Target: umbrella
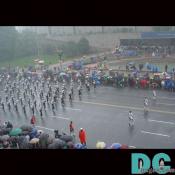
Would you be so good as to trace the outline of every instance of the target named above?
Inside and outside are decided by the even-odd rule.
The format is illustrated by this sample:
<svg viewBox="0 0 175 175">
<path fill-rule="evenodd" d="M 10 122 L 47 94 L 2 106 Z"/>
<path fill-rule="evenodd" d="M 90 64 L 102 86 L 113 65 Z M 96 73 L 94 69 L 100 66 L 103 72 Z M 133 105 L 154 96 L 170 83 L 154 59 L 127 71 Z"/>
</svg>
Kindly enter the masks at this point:
<svg viewBox="0 0 175 175">
<path fill-rule="evenodd" d="M 20 136 L 18 139 L 18 144 L 20 149 L 28 149 L 29 147 L 28 141 L 26 137 L 27 136 Z"/>
<path fill-rule="evenodd" d="M 9 144 L 6 140 L 3 144 L 3 147 L 4 149 L 9 147 Z"/>
<path fill-rule="evenodd" d="M 48 148 L 51 149 L 59 149 L 63 148 L 66 144 L 67 143 L 59 139 L 55 139 L 53 143 L 51 144 L 49 144 Z"/>
<path fill-rule="evenodd" d="M 78 143 L 74 145 L 75 149 L 83 149 L 83 145 L 80 143 Z"/>
<path fill-rule="evenodd" d="M 11 128 L 2 128 L 4 129 L 0 129 L 0 135 L 5 135 L 9 134 L 9 133 L 11 130 Z"/>
<path fill-rule="evenodd" d="M 31 139 L 36 137 L 37 135 L 37 129 L 35 128 L 33 128 L 29 135 Z"/>
<path fill-rule="evenodd" d="M 39 142 L 39 139 L 37 138 L 33 138 L 32 141 L 31 139 L 29 143 L 31 144 L 35 144 Z"/>
<path fill-rule="evenodd" d="M 60 76 L 65 76 L 67 74 L 63 72 L 62 73 L 61 71 Z"/>
<path fill-rule="evenodd" d="M 59 138 L 62 140 L 66 142 L 73 141 L 73 137 L 68 135 L 63 135 Z"/>
<path fill-rule="evenodd" d="M 73 142 L 67 142 L 67 145 L 68 149 L 74 149 L 74 145 Z"/>
<path fill-rule="evenodd" d="M 122 145 L 119 143 L 113 143 L 110 148 L 113 149 L 120 149 Z"/>
<path fill-rule="evenodd" d="M 11 137 L 8 135 L 3 135 L 1 138 L 2 141 L 6 141 Z"/>
<path fill-rule="evenodd" d="M 136 147 L 134 146 L 130 146 L 127 148 L 132 149 L 136 149 Z"/>
<path fill-rule="evenodd" d="M 104 142 L 99 142 L 101 141 L 97 142 L 96 147 L 98 149 L 105 149 L 106 147 L 106 143 Z"/>
<path fill-rule="evenodd" d="M 22 131 L 21 135 L 26 136 L 24 135 L 29 135 L 30 133 L 30 131 Z"/>
<path fill-rule="evenodd" d="M 120 148 L 121 149 L 129 149 L 128 145 L 122 144 Z"/>
<path fill-rule="evenodd" d="M 52 136 L 50 134 L 47 140 L 47 143 L 50 144 L 52 144 L 54 142 L 55 138 Z"/>
<path fill-rule="evenodd" d="M 37 134 L 41 134 L 45 132 L 43 130 L 39 130 L 38 129 Z"/>
<path fill-rule="evenodd" d="M 44 64 L 44 60 L 41 60 L 37 62 L 40 64 Z"/>
<path fill-rule="evenodd" d="M 41 146 L 41 148 L 47 148 L 49 135 L 45 133 L 42 133 L 39 137 L 40 141 L 39 139 L 39 143 Z"/>
<path fill-rule="evenodd" d="M 29 125 L 23 125 L 20 127 L 23 131 L 27 131 L 31 132 L 33 127 Z"/>
<path fill-rule="evenodd" d="M 11 130 L 9 135 L 12 136 L 16 136 L 22 133 L 22 129 L 20 128 L 16 128 L 12 130 Z"/>
<path fill-rule="evenodd" d="M 40 136 L 40 140 L 43 140 L 41 139 L 46 140 L 50 137 L 49 136 L 47 133 L 42 133 Z"/>
</svg>

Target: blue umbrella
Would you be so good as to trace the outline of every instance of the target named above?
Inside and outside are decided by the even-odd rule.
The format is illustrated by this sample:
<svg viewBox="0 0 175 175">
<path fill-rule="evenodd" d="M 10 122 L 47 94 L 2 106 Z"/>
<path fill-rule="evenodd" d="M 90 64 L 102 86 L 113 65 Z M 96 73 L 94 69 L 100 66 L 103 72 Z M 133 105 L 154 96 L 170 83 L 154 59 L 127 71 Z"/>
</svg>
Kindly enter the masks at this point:
<svg viewBox="0 0 175 175">
<path fill-rule="evenodd" d="M 80 144 L 82 143 L 79 143 L 75 144 L 74 148 L 75 146 L 75 149 L 87 149 L 86 145 Z"/>
<path fill-rule="evenodd" d="M 113 143 L 110 148 L 113 149 L 120 149 L 122 145 L 119 143 Z"/>
<path fill-rule="evenodd" d="M 83 145 L 81 143 L 77 143 L 76 145 L 75 143 L 75 149 L 82 149 Z"/>
<path fill-rule="evenodd" d="M 37 135 L 37 129 L 35 128 L 33 128 L 29 135 L 30 137 L 30 139 L 32 139 L 36 137 Z"/>
</svg>

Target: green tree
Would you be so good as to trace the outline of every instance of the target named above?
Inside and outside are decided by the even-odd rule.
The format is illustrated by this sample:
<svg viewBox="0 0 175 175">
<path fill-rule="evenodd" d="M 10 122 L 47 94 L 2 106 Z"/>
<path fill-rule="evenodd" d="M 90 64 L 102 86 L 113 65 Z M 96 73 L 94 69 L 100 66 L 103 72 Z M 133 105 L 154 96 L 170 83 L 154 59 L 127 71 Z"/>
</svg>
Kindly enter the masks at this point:
<svg viewBox="0 0 175 175">
<path fill-rule="evenodd" d="M 34 56 L 38 55 L 37 54 L 38 49 L 37 42 L 38 38 L 36 34 L 32 32 L 26 31 L 18 35 L 16 47 L 15 52 L 16 57 Z"/>
<path fill-rule="evenodd" d="M 15 27 L 0 27 L 0 60 L 9 59 L 13 59 L 15 56 L 15 48 L 16 44 L 17 40 L 16 42 L 18 36 L 18 32 L 16 31 Z"/>
<path fill-rule="evenodd" d="M 78 44 L 72 41 L 70 41 L 66 43 L 62 46 L 61 50 L 62 49 L 64 54 L 67 56 L 77 56 L 79 52 L 77 45 Z"/>
<path fill-rule="evenodd" d="M 78 43 L 78 45 L 77 43 L 78 49 L 80 54 L 88 54 L 90 50 L 89 41 L 85 38 L 81 38 Z"/>
</svg>

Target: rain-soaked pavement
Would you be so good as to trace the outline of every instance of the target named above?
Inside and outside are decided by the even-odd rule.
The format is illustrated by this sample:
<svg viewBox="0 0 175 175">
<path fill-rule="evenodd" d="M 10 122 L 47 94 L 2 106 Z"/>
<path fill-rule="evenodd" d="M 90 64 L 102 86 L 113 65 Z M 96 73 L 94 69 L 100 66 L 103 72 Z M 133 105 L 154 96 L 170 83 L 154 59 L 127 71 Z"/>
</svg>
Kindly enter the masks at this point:
<svg viewBox="0 0 175 175">
<path fill-rule="evenodd" d="M 53 114 L 50 106 L 47 106 L 42 118 L 37 110 L 35 114 L 37 121 L 35 126 L 52 134 L 54 129 L 58 129 L 66 133 L 69 133 L 69 122 L 72 120 L 74 124 L 76 134 L 76 138 L 78 141 L 78 136 L 79 128 L 85 128 L 87 135 L 87 144 L 88 148 L 95 148 L 96 142 L 99 141 L 103 141 L 110 145 L 115 142 L 139 148 L 175 148 L 175 93 L 164 91 L 157 91 L 157 100 L 156 104 L 152 104 L 152 90 L 132 89 L 128 88 L 120 89 L 113 87 L 100 86 L 95 91 L 92 87 L 89 94 L 84 88 L 81 101 L 78 97 L 77 91 L 75 88 L 75 94 L 72 106 L 66 96 L 66 104 L 64 108 L 60 105 L 60 99 L 57 103 L 57 108 Z M 0 117 L 1 121 L 10 120 L 15 126 L 19 126 L 23 124 L 30 124 L 32 113 L 27 106 L 26 108 L 27 114 L 25 115 L 20 107 L 18 113 L 12 108 L 10 113 L 6 107 L 5 112 L 0 108 Z M 143 110 L 143 102 L 146 95 L 149 98 L 150 104 L 149 114 L 145 116 Z M 135 123 L 134 127 L 130 128 L 128 125 L 128 111 L 131 109 L 134 115 Z"/>
</svg>

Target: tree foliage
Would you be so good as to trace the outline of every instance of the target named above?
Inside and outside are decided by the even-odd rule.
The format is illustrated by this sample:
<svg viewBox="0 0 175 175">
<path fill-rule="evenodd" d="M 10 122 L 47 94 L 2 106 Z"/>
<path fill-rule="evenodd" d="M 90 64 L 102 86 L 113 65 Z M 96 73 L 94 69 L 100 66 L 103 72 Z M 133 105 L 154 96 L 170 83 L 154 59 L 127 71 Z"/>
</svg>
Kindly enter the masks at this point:
<svg viewBox="0 0 175 175">
<path fill-rule="evenodd" d="M 78 49 L 80 54 L 88 54 L 90 49 L 89 42 L 86 38 L 81 38 L 78 43 L 77 46 L 78 44 Z"/>
<path fill-rule="evenodd" d="M 14 58 L 15 49 L 17 36 L 18 34 L 14 27 L 0 27 L 0 60 L 3 60 L 9 58 Z"/>
<path fill-rule="evenodd" d="M 15 28 L 16 27 L 0 27 L 0 61 L 3 60 L 11 61 L 9 60 L 25 57 L 31 57 L 29 56 L 35 57 L 39 55 L 51 55 L 56 54 L 56 50 L 59 49 L 63 50 L 64 55 L 67 56 L 71 57 L 89 53 L 90 49 L 89 43 L 87 39 L 85 38 L 81 38 L 77 43 L 73 41 L 66 42 L 62 42 L 53 40 L 49 40 L 46 36 L 42 35 L 37 35 L 36 33 L 27 31 L 23 31 L 22 33 L 18 33 Z"/>
</svg>

